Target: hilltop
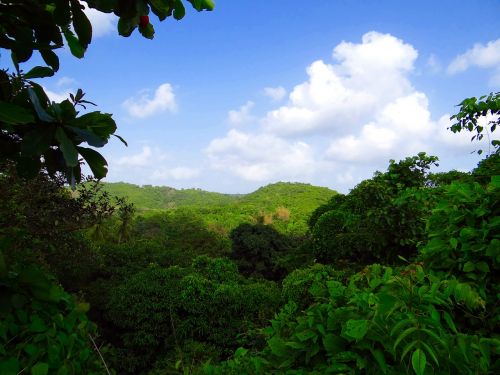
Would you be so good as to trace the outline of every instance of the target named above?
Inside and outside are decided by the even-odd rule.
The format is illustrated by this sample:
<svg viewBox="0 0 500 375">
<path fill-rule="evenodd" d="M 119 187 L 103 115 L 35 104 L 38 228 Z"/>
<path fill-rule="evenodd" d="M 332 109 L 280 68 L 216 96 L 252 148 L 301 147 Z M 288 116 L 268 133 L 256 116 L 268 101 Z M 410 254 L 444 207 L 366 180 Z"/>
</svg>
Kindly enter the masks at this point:
<svg viewBox="0 0 500 375">
<path fill-rule="evenodd" d="M 327 202 L 337 192 L 328 188 L 315 186 L 303 183 L 280 182 L 267 185 L 249 194 L 225 194 L 205 191 L 200 189 L 176 189 L 171 187 L 146 185 L 142 186 L 120 182 L 118 183 L 104 183 L 104 189 L 113 195 L 125 197 L 136 206 L 137 210 L 144 215 L 148 215 L 163 211 L 186 210 L 199 214 L 206 223 L 227 231 L 244 222 L 255 222 L 260 221 L 266 224 L 272 224 L 280 231 L 299 234 L 305 232 L 307 219 L 311 212 L 319 206 Z"/>
</svg>

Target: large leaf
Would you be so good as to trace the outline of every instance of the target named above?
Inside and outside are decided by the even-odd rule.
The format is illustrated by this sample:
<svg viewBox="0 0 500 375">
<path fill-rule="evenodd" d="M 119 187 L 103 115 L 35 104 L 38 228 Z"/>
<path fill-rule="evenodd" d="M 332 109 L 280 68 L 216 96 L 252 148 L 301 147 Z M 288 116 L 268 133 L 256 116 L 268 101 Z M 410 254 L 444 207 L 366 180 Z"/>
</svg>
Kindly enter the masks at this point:
<svg viewBox="0 0 500 375">
<path fill-rule="evenodd" d="M 157 15 L 160 20 L 161 21 L 162 21 L 172 14 L 173 8 L 170 7 L 170 4 L 168 0 L 151 0 L 150 4 L 151 6 L 152 11 Z"/>
<path fill-rule="evenodd" d="M 89 20 L 81 8 L 81 4 L 76 0 L 71 0 L 71 7 L 73 15 L 73 25 L 78 38 L 81 45 L 85 50 L 90 43 L 92 38 L 92 28 L 91 24 Z"/>
<path fill-rule="evenodd" d="M 115 122 L 112 118 L 110 114 L 104 114 L 98 111 L 94 111 L 83 115 L 77 118 L 73 121 L 72 125 L 81 128 L 86 128 L 90 130 L 99 136 L 107 139 L 111 134 L 115 132 L 117 127 Z"/>
<path fill-rule="evenodd" d="M 363 338 L 366 334 L 368 330 L 369 324 L 370 323 L 366 320 L 359 320 L 351 319 L 347 321 L 346 325 L 343 330 L 343 336 L 347 336 L 347 338 L 352 338 L 358 340 Z"/>
<path fill-rule="evenodd" d="M 118 22 L 118 30 L 119 34 L 126 37 L 130 36 L 138 24 L 138 22 L 136 18 L 130 18 L 120 17 L 119 21 Z"/>
<path fill-rule="evenodd" d="M 13 125 L 18 124 L 25 124 L 29 123 L 34 122 L 34 117 L 30 111 L 25 108 L 9 103 L 0 101 L 0 121 Z"/>
<path fill-rule="evenodd" d="M 64 30 L 64 35 L 69 47 L 71 52 L 75 57 L 79 58 L 83 58 L 85 52 L 85 48 L 81 43 L 69 29 L 65 29 L 67 30 Z"/>
<path fill-rule="evenodd" d="M 54 72 L 52 68 L 41 66 L 35 66 L 35 67 L 25 74 L 24 73 L 24 78 L 27 79 L 39 78 L 50 77 L 54 75 Z"/>
<path fill-rule="evenodd" d="M 416 374 L 417 375 L 423 375 L 425 370 L 426 364 L 426 356 L 424 352 L 420 349 L 417 349 L 412 355 L 412 366 Z"/>
<path fill-rule="evenodd" d="M 270 348 L 273 354 L 280 357 L 286 356 L 288 354 L 288 350 L 286 345 L 284 341 L 280 338 L 277 336 L 273 336 L 272 338 L 268 340 L 268 345 Z"/>
<path fill-rule="evenodd" d="M 52 50 L 48 49 L 42 49 L 39 51 L 44 61 L 56 72 L 59 68 L 59 59 L 58 57 Z"/>
<path fill-rule="evenodd" d="M 54 118 L 47 113 L 45 109 L 41 106 L 40 100 L 34 88 L 29 87 L 27 90 L 28 90 L 29 96 L 32 103 L 38 116 L 42 121 L 46 122 L 50 122 L 54 121 Z"/>
<path fill-rule="evenodd" d="M 103 156 L 95 150 L 88 148 L 81 147 L 77 147 L 78 152 L 79 152 L 88 164 L 94 175 L 97 179 L 103 179 L 107 174 L 107 163 Z"/>
<path fill-rule="evenodd" d="M 181 0 L 175 0 L 174 7 L 173 15 L 176 20 L 178 20 L 182 19 L 185 15 L 185 8 Z"/>
<path fill-rule="evenodd" d="M 108 142 L 106 138 L 103 138 L 88 130 L 70 126 L 69 126 L 65 128 L 69 130 L 79 137 L 83 142 L 87 142 L 90 146 L 97 147 L 102 147 Z"/>
<path fill-rule="evenodd" d="M 58 127 L 56 131 L 55 136 L 59 143 L 59 147 L 62 152 L 67 165 L 70 167 L 75 167 L 78 163 L 78 153 L 72 141 L 68 137 L 62 128 Z"/>
</svg>

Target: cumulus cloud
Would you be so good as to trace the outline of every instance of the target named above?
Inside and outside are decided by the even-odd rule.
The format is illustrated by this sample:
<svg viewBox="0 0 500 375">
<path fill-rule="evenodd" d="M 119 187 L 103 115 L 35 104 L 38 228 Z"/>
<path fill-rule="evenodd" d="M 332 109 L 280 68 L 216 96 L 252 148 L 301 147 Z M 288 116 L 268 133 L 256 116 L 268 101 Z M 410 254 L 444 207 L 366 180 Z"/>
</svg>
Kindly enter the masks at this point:
<svg viewBox="0 0 500 375">
<path fill-rule="evenodd" d="M 389 34 L 370 32 L 363 35 L 360 43 L 342 42 L 333 49 L 332 62 L 320 60 L 314 61 L 306 68 L 308 79 L 295 85 L 288 95 L 287 103 L 268 112 L 254 121 L 260 126 L 251 133 L 232 129 L 224 136 L 214 139 L 205 150 L 213 169 L 225 170 L 247 181 L 269 182 L 278 179 L 289 180 L 308 179 L 325 181 L 323 175 L 328 174 L 330 183 L 338 184 L 337 188 L 344 191 L 362 179 L 370 177 L 375 170 L 385 170 L 389 159 L 400 159 L 422 151 L 442 157 L 466 154 L 481 146 L 470 142 L 471 133 L 467 132 L 454 134 L 447 129 L 451 124 L 448 113 L 436 118 L 431 115 L 428 97 L 412 85 L 411 79 L 418 53 L 414 47 Z M 428 61 L 429 68 L 435 68 L 438 62 L 432 59 Z"/>
<path fill-rule="evenodd" d="M 269 112 L 263 121 L 264 127 L 269 131 L 283 135 L 305 134 L 320 130 L 341 132 L 350 126 L 369 121 L 375 111 L 388 102 L 412 92 L 413 88 L 407 76 L 413 69 L 418 53 L 412 46 L 389 34 L 382 34 L 375 32 L 369 32 L 362 37 L 362 42 L 358 44 L 346 42 L 340 43 L 333 51 L 334 64 L 328 64 L 321 60 L 314 61 L 307 69 L 308 80 L 294 87 L 291 93 L 287 104 Z"/>
<path fill-rule="evenodd" d="M 287 93 L 286 89 L 281 86 L 277 86 L 279 87 L 265 87 L 263 91 L 264 95 L 270 98 L 274 101 L 279 101 L 285 97 Z"/>
<path fill-rule="evenodd" d="M 304 142 L 288 142 L 270 134 L 251 134 L 232 129 L 222 138 L 214 139 L 205 150 L 213 168 L 221 170 L 227 170 L 248 181 L 263 181 L 280 178 L 302 177 L 312 174 L 314 167 L 314 161 L 311 148 Z"/>
<path fill-rule="evenodd" d="M 452 75 L 463 72 L 472 67 L 477 67 L 485 69 L 495 69 L 489 83 L 495 87 L 500 87 L 500 39 L 489 42 L 485 45 L 478 43 L 464 53 L 458 56 L 448 65 L 447 72 Z"/>
<path fill-rule="evenodd" d="M 85 7 L 84 12 L 89 19 L 91 23 L 92 27 L 92 31 L 93 37 L 101 37 L 111 33 L 116 30 L 117 18 L 113 13 L 105 13 L 98 11 L 94 9 L 88 8 L 84 5 Z"/>
<path fill-rule="evenodd" d="M 228 122 L 232 125 L 241 125 L 252 121 L 255 118 L 250 114 L 251 110 L 254 106 L 254 102 L 250 101 L 248 101 L 245 105 L 241 106 L 238 110 L 230 110 L 228 113 Z"/>
<path fill-rule="evenodd" d="M 160 113 L 168 111 L 171 112 L 175 112 L 177 108 L 173 87 L 168 83 L 162 84 L 156 89 L 152 98 L 147 91 L 141 93 L 139 97 L 131 98 L 124 101 L 122 105 L 129 115 L 136 118 L 144 118 L 156 115 Z"/>
<path fill-rule="evenodd" d="M 116 166 L 121 167 L 132 168 L 145 167 L 149 166 L 159 161 L 165 160 L 166 155 L 159 151 L 160 150 L 153 149 L 149 146 L 143 146 L 142 151 L 139 153 L 119 158 L 114 163 Z"/>
<path fill-rule="evenodd" d="M 447 70 L 449 74 L 454 74 L 462 72 L 473 66 L 484 68 L 500 67 L 500 39 L 489 42 L 485 45 L 478 43 L 464 53 L 456 57 L 449 65 Z"/>
</svg>

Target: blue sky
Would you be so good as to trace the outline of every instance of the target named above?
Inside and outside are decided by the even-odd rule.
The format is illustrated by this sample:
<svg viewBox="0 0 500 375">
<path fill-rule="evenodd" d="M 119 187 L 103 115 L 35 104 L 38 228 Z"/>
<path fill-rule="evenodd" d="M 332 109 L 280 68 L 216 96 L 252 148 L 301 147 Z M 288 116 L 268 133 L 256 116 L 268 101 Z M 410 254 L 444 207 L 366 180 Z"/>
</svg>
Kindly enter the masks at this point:
<svg viewBox="0 0 500 375">
<path fill-rule="evenodd" d="M 480 158 L 470 152 L 479 146 L 469 142 L 470 134 L 453 134 L 446 130 L 448 119 L 463 98 L 500 90 L 500 3 L 496 1 L 301 1 L 241 1 L 217 0 L 214 12 L 198 13 L 190 8 L 182 21 L 168 20 L 160 24 L 154 15 L 150 17 L 157 30 L 154 41 L 146 40 L 136 33 L 130 38 L 118 37 L 113 16 L 89 14 L 94 26 L 94 38 L 84 59 L 78 60 L 62 50 L 60 71 L 52 78 L 41 82 L 56 100 L 79 88 L 105 112 L 112 113 L 118 124 L 118 133 L 128 141 L 129 148 L 114 140 L 102 150 L 109 163 L 108 181 L 124 181 L 140 184 L 166 185 L 181 188 L 193 187 L 228 193 L 246 193 L 268 183 L 279 181 L 300 181 L 328 187 L 345 192 L 377 170 L 385 170 L 389 159 L 399 159 L 424 151 L 440 157 L 442 169 L 471 170 Z"/>
</svg>

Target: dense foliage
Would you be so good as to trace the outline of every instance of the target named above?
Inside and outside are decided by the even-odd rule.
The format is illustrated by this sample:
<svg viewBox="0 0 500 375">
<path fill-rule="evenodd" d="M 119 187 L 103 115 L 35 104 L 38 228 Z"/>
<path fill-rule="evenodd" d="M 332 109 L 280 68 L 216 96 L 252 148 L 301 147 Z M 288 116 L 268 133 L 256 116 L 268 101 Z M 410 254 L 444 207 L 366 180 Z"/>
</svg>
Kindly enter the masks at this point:
<svg viewBox="0 0 500 375">
<path fill-rule="evenodd" d="M 331 374 L 500 374 L 500 210 L 499 141 L 491 141 L 493 151 L 470 173 L 457 172 L 429 173 L 438 158 L 421 153 L 398 162 L 391 160 L 387 171 L 360 183 L 346 196 L 333 191 L 304 184 L 277 183 L 250 194 L 234 196 L 191 190 L 125 185 L 103 185 L 91 180 L 81 185 L 80 163 L 86 162 L 98 180 L 107 174 L 107 162 L 94 148 L 103 147 L 115 135 L 116 125 L 110 114 L 95 112 L 79 113 L 91 104 L 80 90 L 61 103 L 51 102 L 36 79 L 51 76 L 60 68 L 56 51 L 66 43 L 74 56 L 82 58 L 92 39 L 92 28 L 78 0 L 0 2 L 0 48 L 11 52 L 13 71 L 0 70 L 0 320 L 0 375 L 94 374 Z M 137 30 L 148 39 L 155 33 L 147 15 L 152 11 L 161 20 L 185 16 L 183 0 L 86 0 L 87 6 L 103 12 L 113 12 L 119 17 L 118 32 L 125 37 Z M 495 131 L 500 119 L 499 93 L 464 100 L 450 130 L 475 132 L 473 140 Z M 38 51 L 46 65 L 23 71 L 21 64 L 28 61 Z M 140 205 L 139 213 L 123 198 L 113 198 L 109 191 L 115 187 Z M 214 9 L 212 0 L 187 0 L 197 11 Z"/>
<path fill-rule="evenodd" d="M 425 188 L 430 184 L 429 173 L 430 167 L 437 162 L 437 158 L 421 153 L 417 156 L 407 158 L 397 163 L 391 159 L 387 172 L 383 173 L 377 172 L 372 179 L 361 182 L 347 196 L 336 196 L 327 204 L 318 208 L 312 215 L 309 221 L 312 237 L 312 245 L 315 256 L 320 262 L 354 262 L 359 265 L 375 262 L 394 263 L 401 256 L 408 259 L 415 256 L 418 243 L 422 240 L 425 226 L 424 220 L 429 213 L 436 192 Z"/>
</svg>

